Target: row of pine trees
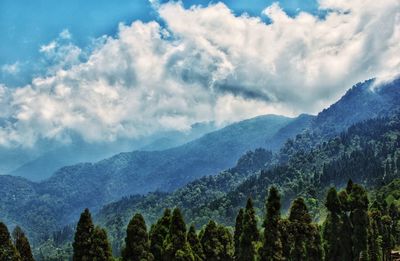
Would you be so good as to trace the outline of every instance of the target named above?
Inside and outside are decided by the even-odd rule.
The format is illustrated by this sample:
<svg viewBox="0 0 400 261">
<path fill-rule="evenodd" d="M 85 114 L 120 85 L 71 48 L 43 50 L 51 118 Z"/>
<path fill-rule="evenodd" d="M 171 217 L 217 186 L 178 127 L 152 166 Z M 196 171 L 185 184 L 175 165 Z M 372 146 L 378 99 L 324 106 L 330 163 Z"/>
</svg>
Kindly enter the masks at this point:
<svg viewBox="0 0 400 261">
<path fill-rule="evenodd" d="M 125 241 L 120 258 L 124 261 L 179 261 L 226 260 L 253 261 L 257 260 L 268 261 L 362 261 L 389 261 L 391 252 L 395 245 L 400 243 L 399 228 L 399 209 L 393 205 L 388 207 L 383 199 L 369 204 L 366 189 L 349 181 L 347 187 L 338 193 L 334 187 L 328 191 L 326 201 L 327 216 L 322 226 L 314 223 L 303 199 L 299 197 L 293 201 L 287 218 L 281 217 L 281 202 L 279 192 L 275 187 L 271 187 L 266 202 L 266 212 L 261 231 L 258 229 L 255 210 L 251 199 L 248 200 L 245 208 L 239 211 L 233 233 L 226 227 L 211 221 L 198 233 L 192 224 L 188 229 L 180 210 L 176 207 L 173 211 L 166 209 L 162 217 L 148 230 L 142 214 L 135 214 L 127 226 Z M 93 224 L 90 212 L 87 208 L 82 214 L 78 223 L 73 244 L 73 261 L 109 261 L 114 260 L 105 230 Z M 12 240 L 5 225 L 0 222 L 0 260 L 29 261 L 33 260 L 28 241 L 21 229 L 17 228 L 13 233 L 14 243 Z"/>
</svg>

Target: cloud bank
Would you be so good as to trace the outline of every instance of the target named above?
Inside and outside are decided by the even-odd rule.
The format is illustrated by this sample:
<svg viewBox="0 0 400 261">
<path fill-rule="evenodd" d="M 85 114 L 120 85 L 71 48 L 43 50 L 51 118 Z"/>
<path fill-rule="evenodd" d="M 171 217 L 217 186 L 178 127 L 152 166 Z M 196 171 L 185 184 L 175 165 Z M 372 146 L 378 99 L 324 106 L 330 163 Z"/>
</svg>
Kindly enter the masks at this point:
<svg viewBox="0 0 400 261">
<path fill-rule="evenodd" d="M 71 133 L 77 133 L 89 142 L 112 141 L 117 139 L 146 136 L 161 130 L 188 130 L 195 122 L 214 121 L 221 125 L 257 115 L 270 113 L 293 115 L 304 112 L 315 113 L 338 98 L 354 83 L 373 77 L 387 78 L 400 74 L 400 4 L 398 0 L 373 1 L 369 0 L 321 0 L 320 9 L 328 12 L 323 19 L 307 13 L 301 13 L 294 17 L 288 16 L 277 4 L 267 7 L 259 17 L 237 16 L 225 5 L 220 3 L 204 7 L 193 7 L 187 10 L 180 3 L 168 3 L 155 6 L 163 23 L 137 21 L 129 25 L 120 24 L 117 37 L 101 37 L 88 54 L 69 42 L 72 36 L 68 31 L 63 31 L 58 39 L 40 48 L 41 52 L 54 61 L 47 75 L 33 79 L 31 84 L 14 90 L 0 84 L 0 115 L 2 119 L 0 130 L 0 146 L 32 146 L 40 139 L 54 139 L 67 142 Z M 263 22 L 267 17 L 270 23 Z"/>
</svg>

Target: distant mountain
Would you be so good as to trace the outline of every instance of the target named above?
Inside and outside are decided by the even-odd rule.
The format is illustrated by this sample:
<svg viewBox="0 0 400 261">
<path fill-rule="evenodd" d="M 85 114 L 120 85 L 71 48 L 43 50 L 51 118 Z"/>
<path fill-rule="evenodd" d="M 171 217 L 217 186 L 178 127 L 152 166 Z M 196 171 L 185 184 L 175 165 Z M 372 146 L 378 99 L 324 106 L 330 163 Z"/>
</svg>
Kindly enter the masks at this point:
<svg viewBox="0 0 400 261">
<path fill-rule="evenodd" d="M 163 150 L 181 145 L 198 138 L 205 134 L 217 129 L 214 123 L 196 123 L 188 132 L 173 131 L 163 132 L 139 139 L 125 139 L 112 142 L 102 143 L 88 143 L 78 137 L 72 137 L 72 141 L 67 144 L 43 144 L 40 141 L 38 146 L 43 148 L 34 150 L 25 148 L 9 149 L 0 152 L 0 168 L 3 167 L 3 174 L 7 173 L 10 175 L 24 177 L 32 181 L 40 181 L 49 177 L 61 167 L 76 164 L 80 162 L 95 162 L 112 156 L 123 151 L 142 150 L 148 151 L 155 150 Z"/>
<path fill-rule="evenodd" d="M 274 140 L 274 144 L 267 143 L 283 128 L 295 121 L 299 121 L 298 129 L 286 133 L 290 134 L 300 132 L 309 124 L 312 117 L 290 118 L 272 115 L 258 117 L 233 124 L 178 147 L 162 151 L 137 151 L 126 153 L 122 153 L 96 163 L 83 163 L 61 168 L 50 178 L 38 183 L 27 182 L 23 183 L 20 178 L 15 178 L 19 183 L 21 187 L 16 194 L 23 190 L 28 201 L 21 198 L 8 196 L 0 198 L 0 219 L 10 220 L 23 226 L 34 235 L 39 235 L 38 231 L 42 231 L 68 223 L 75 219 L 82 208 L 89 207 L 95 209 L 109 202 L 131 194 L 141 194 L 156 190 L 163 191 L 172 191 L 199 177 L 216 174 L 222 170 L 234 166 L 238 158 L 247 151 L 263 146 L 276 152 L 288 137 L 284 135 Z M 0 187 L 0 192 L 9 195 L 13 190 L 14 184 L 9 182 L 9 188 Z M 0 176 L 0 184 L 5 180 L 12 180 L 13 176 Z M 19 215 L 22 211 L 26 215 Z"/>
</svg>

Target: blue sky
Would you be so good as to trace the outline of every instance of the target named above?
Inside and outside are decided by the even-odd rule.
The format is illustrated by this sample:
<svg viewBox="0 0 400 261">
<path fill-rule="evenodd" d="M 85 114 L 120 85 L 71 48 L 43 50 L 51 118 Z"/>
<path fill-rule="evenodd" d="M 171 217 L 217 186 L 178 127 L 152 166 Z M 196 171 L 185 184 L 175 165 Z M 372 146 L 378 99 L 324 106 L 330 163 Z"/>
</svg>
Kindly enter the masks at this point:
<svg viewBox="0 0 400 261">
<path fill-rule="evenodd" d="M 0 5 L 0 33 L 2 37 L 0 44 L 0 67 L 18 63 L 21 72 L 12 76 L 8 73 L 0 72 L 0 82 L 10 86 L 17 86 L 29 83 L 34 74 L 40 74 L 43 70 L 39 61 L 41 56 L 39 52 L 40 46 L 47 44 L 58 36 L 60 32 L 66 29 L 73 35 L 72 41 L 81 48 L 88 46 L 94 38 L 104 35 L 114 35 L 120 22 L 128 24 L 136 20 L 144 21 L 157 20 L 157 15 L 148 0 L 121 0 L 117 1 L 107 0 L 34 0 L 1 0 Z M 246 12 L 252 16 L 260 16 L 263 9 L 275 2 L 270 0 L 233 0 L 229 1 L 221 1 L 226 4 L 238 15 Z M 279 5 L 290 15 L 296 15 L 300 10 L 312 13 L 317 13 L 317 4 L 315 0 L 281 0 Z M 207 0 L 189 0 L 183 1 L 185 8 L 194 5 L 201 5 L 206 6 L 211 2 Z"/>
</svg>

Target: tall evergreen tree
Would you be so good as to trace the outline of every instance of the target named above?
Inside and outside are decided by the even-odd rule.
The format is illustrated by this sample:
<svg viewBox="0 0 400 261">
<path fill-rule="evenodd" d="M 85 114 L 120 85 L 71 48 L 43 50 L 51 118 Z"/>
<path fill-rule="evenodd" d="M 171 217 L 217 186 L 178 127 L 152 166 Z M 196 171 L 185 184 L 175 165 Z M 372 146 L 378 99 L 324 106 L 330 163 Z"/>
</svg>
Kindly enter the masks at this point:
<svg viewBox="0 0 400 261">
<path fill-rule="evenodd" d="M 112 254 L 111 247 L 109 243 L 105 229 L 103 229 L 99 227 L 95 227 L 92 237 L 92 245 L 91 252 L 93 259 L 93 261 L 112 261 Z"/>
<path fill-rule="evenodd" d="M 243 218 L 243 229 L 242 234 L 240 238 L 240 243 L 239 260 L 244 261 L 252 261 L 256 259 L 256 254 L 255 245 L 259 238 L 259 232 L 257 226 L 257 222 L 252 200 L 250 197 L 247 202 L 245 212 Z"/>
<path fill-rule="evenodd" d="M 368 210 L 368 197 L 366 192 L 364 188 L 357 184 L 353 184 L 351 190 L 349 197 L 349 202 L 351 210 L 350 217 L 353 228 L 352 234 L 353 248 L 354 259 L 367 260 L 368 258 L 368 229 L 369 225 Z"/>
<path fill-rule="evenodd" d="M 92 247 L 92 238 L 94 227 L 92 220 L 91 215 L 88 209 L 85 209 L 81 215 L 78 223 L 75 235 L 73 245 L 73 261 L 88 261 L 93 259 L 89 251 Z"/>
<path fill-rule="evenodd" d="M 328 192 L 325 205 L 328 211 L 328 214 L 325 220 L 323 230 L 323 236 L 324 242 L 323 244 L 325 252 L 325 261 L 334 261 L 338 259 L 342 254 L 341 247 L 341 243 L 340 232 L 342 224 L 340 219 L 341 209 L 341 205 L 335 188 L 331 188 Z"/>
<path fill-rule="evenodd" d="M 243 222 L 244 214 L 244 210 L 241 208 L 238 213 L 237 217 L 236 218 L 234 236 L 234 243 L 235 259 L 238 260 L 240 249 L 240 239 L 242 234 L 243 228 Z"/>
<path fill-rule="evenodd" d="M 165 257 L 169 260 L 174 260 L 178 258 L 180 260 L 194 260 L 194 258 L 189 245 L 188 244 L 186 238 L 186 225 L 184 221 L 183 217 L 179 208 L 175 208 L 172 214 L 168 237 L 166 238 L 165 249 Z"/>
<path fill-rule="evenodd" d="M 283 260 L 283 252 L 281 238 L 279 228 L 281 203 L 280 202 L 280 196 L 277 189 L 274 187 L 270 187 L 269 194 L 266 205 L 266 215 L 263 226 L 264 226 L 264 235 L 263 246 L 260 250 L 260 259 L 263 261 L 278 261 Z"/>
<path fill-rule="evenodd" d="M 200 240 L 201 242 L 205 257 L 205 260 L 210 261 L 214 261 L 223 260 L 229 261 L 233 260 L 233 254 L 234 254 L 232 237 L 227 229 L 221 226 L 218 226 L 214 221 L 210 220 L 203 232 Z"/>
<path fill-rule="evenodd" d="M 309 238 L 310 232 L 311 217 L 309 214 L 303 198 L 298 198 L 294 200 L 290 209 L 289 219 L 290 223 L 290 231 L 292 239 L 293 244 L 290 256 L 293 261 L 298 261 L 307 260 L 306 242 Z"/>
<path fill-rule="evenodd" d="M 170 209 L 166 209 L 164 212 L 163 216 L 151 227 L 150 234 L 150 250 L 153 255 L 155 260 L 163 260 L 164 256 L 165 249 L 164 248 L 164 242 L 169 232 L 169 229 L 171 221 L 171 213 Z"/>
<path fill-rule="evenodd" d="M 339 240 L 341 256 L 341 260 L 346 261 L 353 261 L 353 250 L 352 231 L 353 229 L 349 215 L 350 207 L 348 194 L 346 190 L 342 190 L 338 195 L 342 211 L 341 210 L 340 216 L 341 224 L 339 232 Z"/>
<path fill-rule="evenodd" d="M 279 222 L 279 228 L 280 236 L 282 244 L 282 252 L 283 260 L 290 260 L 291 247 L 292 243 L 292 238 L 290 234 L 290 221 L 287 219 L 281 219 Z"/>
<path fill-rule="evenodd" d="M 310 232 L 306 246 L 307 256 L 307 260 L 310 261 L 319 261 L 324 260 L 324 254 L 320 232 L 320 230 L 318 226 L 314 224 L 310 224 Z"/>
<path fill-rule="evenodd" d="M 125 240 L 125 247 L 122 253 L 122 261 L 148 261 L 153 260 L 153 256 L 150 252 L 150 246 L 147 231 L 147 229 L 144 218 L 141 214 L 135 214 L 129 223 L 127 229 L 127 234 Z"/>
<path fill-rule="evenodd" d="M 21 261 L 34 261 L 34 260 L 29 242 L 22 229 L 18 226 L 16 226 L 13 232 L 14 244 L 21 257 Z"/>
<path fill-rule="evenodd" d="M 195 261 L 198 261 L 205 260 L 205 258 L 203 250 L 199 239 L 196 233 L 196 231 L 194 225 L 191 225 L 188 232 L 187 236 L 187 240 L 193 253 L 193 255 L 195 259 Z"/>
<path fill-rule="evenodd" d="M 3 261 L 20 261 L 22 260 L 17 250 L 13 244 L 7 227 L 4 223 L 0 222 L 0 260 Z"/>
</svg>

